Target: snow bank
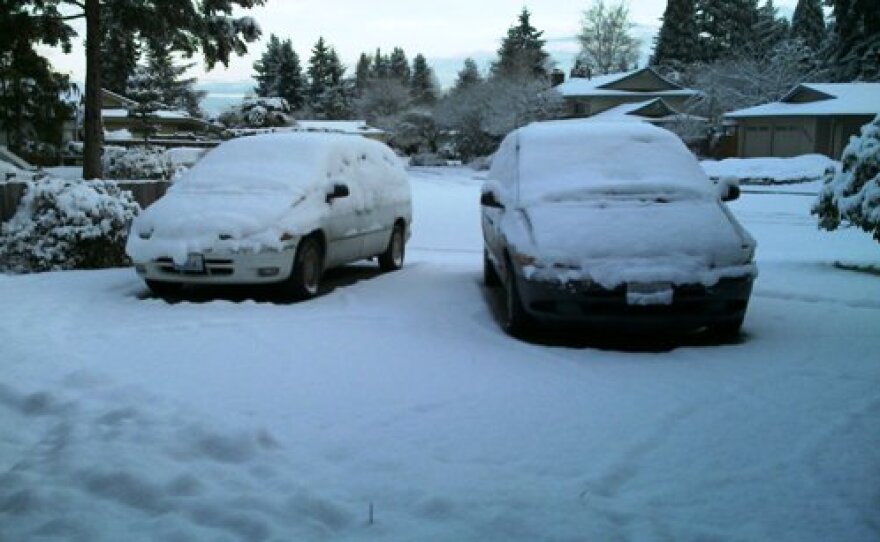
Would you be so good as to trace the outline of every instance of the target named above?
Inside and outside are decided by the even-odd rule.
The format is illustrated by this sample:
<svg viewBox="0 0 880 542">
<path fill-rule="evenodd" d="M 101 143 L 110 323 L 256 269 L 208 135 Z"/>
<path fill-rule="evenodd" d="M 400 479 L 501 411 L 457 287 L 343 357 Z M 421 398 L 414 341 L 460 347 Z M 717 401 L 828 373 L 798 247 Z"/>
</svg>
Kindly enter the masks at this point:
<svg viewBox="0 0 880 542">
<path fill-rule="evenodd" d="M 835 167 L 838 163 L 824 155 L 810 154 L 789 158 L 731 158 L 718 161 L 702 161 L 701 165 L 710 178 L 715 179 L 726 177 L 733 177 L 738 179 L 741 184 L 788 184 L 809 182 L 821 179 L 829 167 Z"/>
<path fill-rule="evenodd" d="M 189 253 L 209 250 L 282 249 L 280 238 L 285 234 L 304 235 L 314 230 L 329 208 L 325 195 L 338 183 L 348 184 L 351 196 L 334 201 L 334 206 L 341 212 L 347 209 L 362 211 L 382 203 L 392 204 L 409 200 L 409 188 L 405 171 L 393 152 L 383 144 L 360 137 L 333 134 L 285 133 L 255 136 L 231 140 L 214 149 L 178 180 L 164 197 L 148 208 L 135 223 L 127 247 L 128 254 L 136 261 L 145 261 L 166 255 L 182 263 Z"/>
<path fill-rule="evenodd" d="M 488 177 L 505 187 L 506 197 L 523 205 L 562 198 L 589 197 L 596 194 L 623 193 L 668 193 L 710 198 L 714 196 L 711 184 L 696 160 L 677 136 L 665 130 L 643 123 L 599 123 L 574 120 L 534 123 L 516 131 L 505 139 L 493 161 Z M 519 180 L 519 194 L 511 194 L 513 179 Z"/>
<path fill-rule="evenodd" d="M 164 153 L 164 158 L 176 172 L 180 168 L 190 168 L 202 158 L 210 149 L 185 147 L 168 148 Z"/>
</svg>

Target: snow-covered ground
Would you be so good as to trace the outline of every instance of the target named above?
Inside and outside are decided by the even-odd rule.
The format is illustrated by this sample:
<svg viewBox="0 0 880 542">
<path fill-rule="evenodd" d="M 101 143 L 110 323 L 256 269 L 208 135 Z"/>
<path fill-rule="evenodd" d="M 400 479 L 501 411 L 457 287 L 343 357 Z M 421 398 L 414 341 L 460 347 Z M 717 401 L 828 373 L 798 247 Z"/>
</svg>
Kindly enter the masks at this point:
<svg viewBox="0 0 880 542">
<path fill-rule="evenodd" d="M 368 264 L 332 273 L 327 294 L 307 303 L 285 305 L 235 292 L 170 304 L 148 296 L 131 269 L 0 277 L 0 540 L 639 540 L 876 540 L 880 535 L 880 355 L 880 276 L 835 268 L 834 261 L 880 266 L 880 247 L 861 231 L 820 232 L 808 211 L 815 198 L 793 194 L 747 194 L 731 207 L 758 240 L 760 273 L 740 344 L 709 345 L 694 337 L 652 347 L 580 337 L 544 337 L 535 345 L 505 337 L 495 319 L 501 299 L 480 285 L 479 184 L 468 169 L 414 169 L 414 232 L 404 270 L 383 276 Z"/>
</svg>

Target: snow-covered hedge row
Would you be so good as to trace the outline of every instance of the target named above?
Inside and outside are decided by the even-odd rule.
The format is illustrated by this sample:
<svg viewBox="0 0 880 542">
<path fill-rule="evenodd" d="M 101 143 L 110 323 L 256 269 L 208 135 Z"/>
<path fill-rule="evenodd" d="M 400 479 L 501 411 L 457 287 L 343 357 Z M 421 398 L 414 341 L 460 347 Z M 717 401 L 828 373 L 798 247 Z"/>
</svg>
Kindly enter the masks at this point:
<svg viewBox="0 0 880 542">
<path fill-rule="evenodd" d="M 718 179 L 728 177 L 736 178 L 741 185 L 766 185 L 803 183 L 821 180 L 828 168 L 835 166 L 836 162 L 823 155 L 815 154 L 809 154 L 787 158 L 730 158 L 719 161 L 712 160 L 702 161 L 701 165 L 711 179 Z"/>
<path fill-rule="evenodd" d="M 824 185 L 812 213 L 818 215 L 820 227 L 827 230 L 835 230 L 843 223 L 852 224 L 871 234 L 880 243 L 880 115 L 873 121 L 861 128 L 861 137 L 853 137 L 843 153 L 840 168 L 831 169 L 827 172 Z"/>
<path fill-rule="evenodd" d="M 129 224 L 141 209 L 128 192 L 122 191 L 114 181 L 94 181 L 47 179 L 29 183 L 15 216 L 0 228 L 0 264 L 6 271 L 23 272 L 76 269 L 91 269 L 128 265 L 124 250 Z"/>
<path fill-rule="evenodd" d="M 173 165 L 166 157 L 164 148 L 133 148 L 127 149 L 123 147 L 111 146 L 105 146 L 102 158 L 104 175 L 110 178 L 122 180 L 166 180 L 171 178 L 175 172 Z"/>
</svg>

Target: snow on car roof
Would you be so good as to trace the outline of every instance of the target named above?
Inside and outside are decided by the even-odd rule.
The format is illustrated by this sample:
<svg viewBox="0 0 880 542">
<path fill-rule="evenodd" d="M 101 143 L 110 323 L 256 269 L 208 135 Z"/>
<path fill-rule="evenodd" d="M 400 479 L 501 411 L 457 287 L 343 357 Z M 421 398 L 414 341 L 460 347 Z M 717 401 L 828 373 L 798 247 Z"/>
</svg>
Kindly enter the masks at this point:
<svg viewBox="0 0 880 542">
<path fill-rule="evenodd" d="M 389 167 L 394 166 L 394 159 L 387 147 L 379 143 L 357 136 L 323 133 L 300 133 L 265 134 L 235 139 L 225 143 L 210 152 L 178 181 L 178 185 L 188 190 L 240 189 L 249 191 L 256 189 L 289 192 L 304 192 L 317 187 L 322 188 L 335 177 L 345 176 L 345 168 L 353 166 L 362 156 L 369 156 L 372 160 L 387 162 Z"/>
<path fill-rule="evenodd" d="M 696 159 L 679 138 L 669 131 L 644 123 L 601 123 L 578 120 L 533 123 L 510 134 L 502 144 L 488 176 L 509 191 L 520 189 L 517 198 L 522 204 L 564 196 L 571 197 L 600 193 L 685 193 L 700 196 L 714 195 L 710 181 Z"/>
</svg>

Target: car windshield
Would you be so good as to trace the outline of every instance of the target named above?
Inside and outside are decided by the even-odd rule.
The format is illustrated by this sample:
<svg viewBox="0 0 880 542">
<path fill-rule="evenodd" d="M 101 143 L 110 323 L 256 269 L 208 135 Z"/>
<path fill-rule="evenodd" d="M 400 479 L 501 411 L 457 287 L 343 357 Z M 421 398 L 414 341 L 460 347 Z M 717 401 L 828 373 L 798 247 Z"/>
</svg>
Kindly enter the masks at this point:
<svg viewBox="0 0 880 542">
<path fill-rule="evenodd" d="M 275 134 L 268 136 L 258 136 L 233 140 L 223 144 L 210 152 L 177 182 L 177 190 L 219 193 L 241 192 L 254 193 L 270 192 L 303 193 L 326 180 L 329 172 L 325 171 L 329 153 L 327 141 L 304 134 Z"/>
<path fill-rule="evenodd" d="M 622 198 L 640 198 L 683 199 L 708 197 L 713 194 L 711 183 L 695 158 L 673 134 L 658 130 L 644 130 L 643 126 L 627 127 L 616 127 L 608 132 L 590 129 L 567 130 L 565 123 L 560 123 L 552 130 L 525 130 L 520 139 L 519 174 L 519 199 L 521 203 L 578 200 L 613 197 Z"/>
</svg>

